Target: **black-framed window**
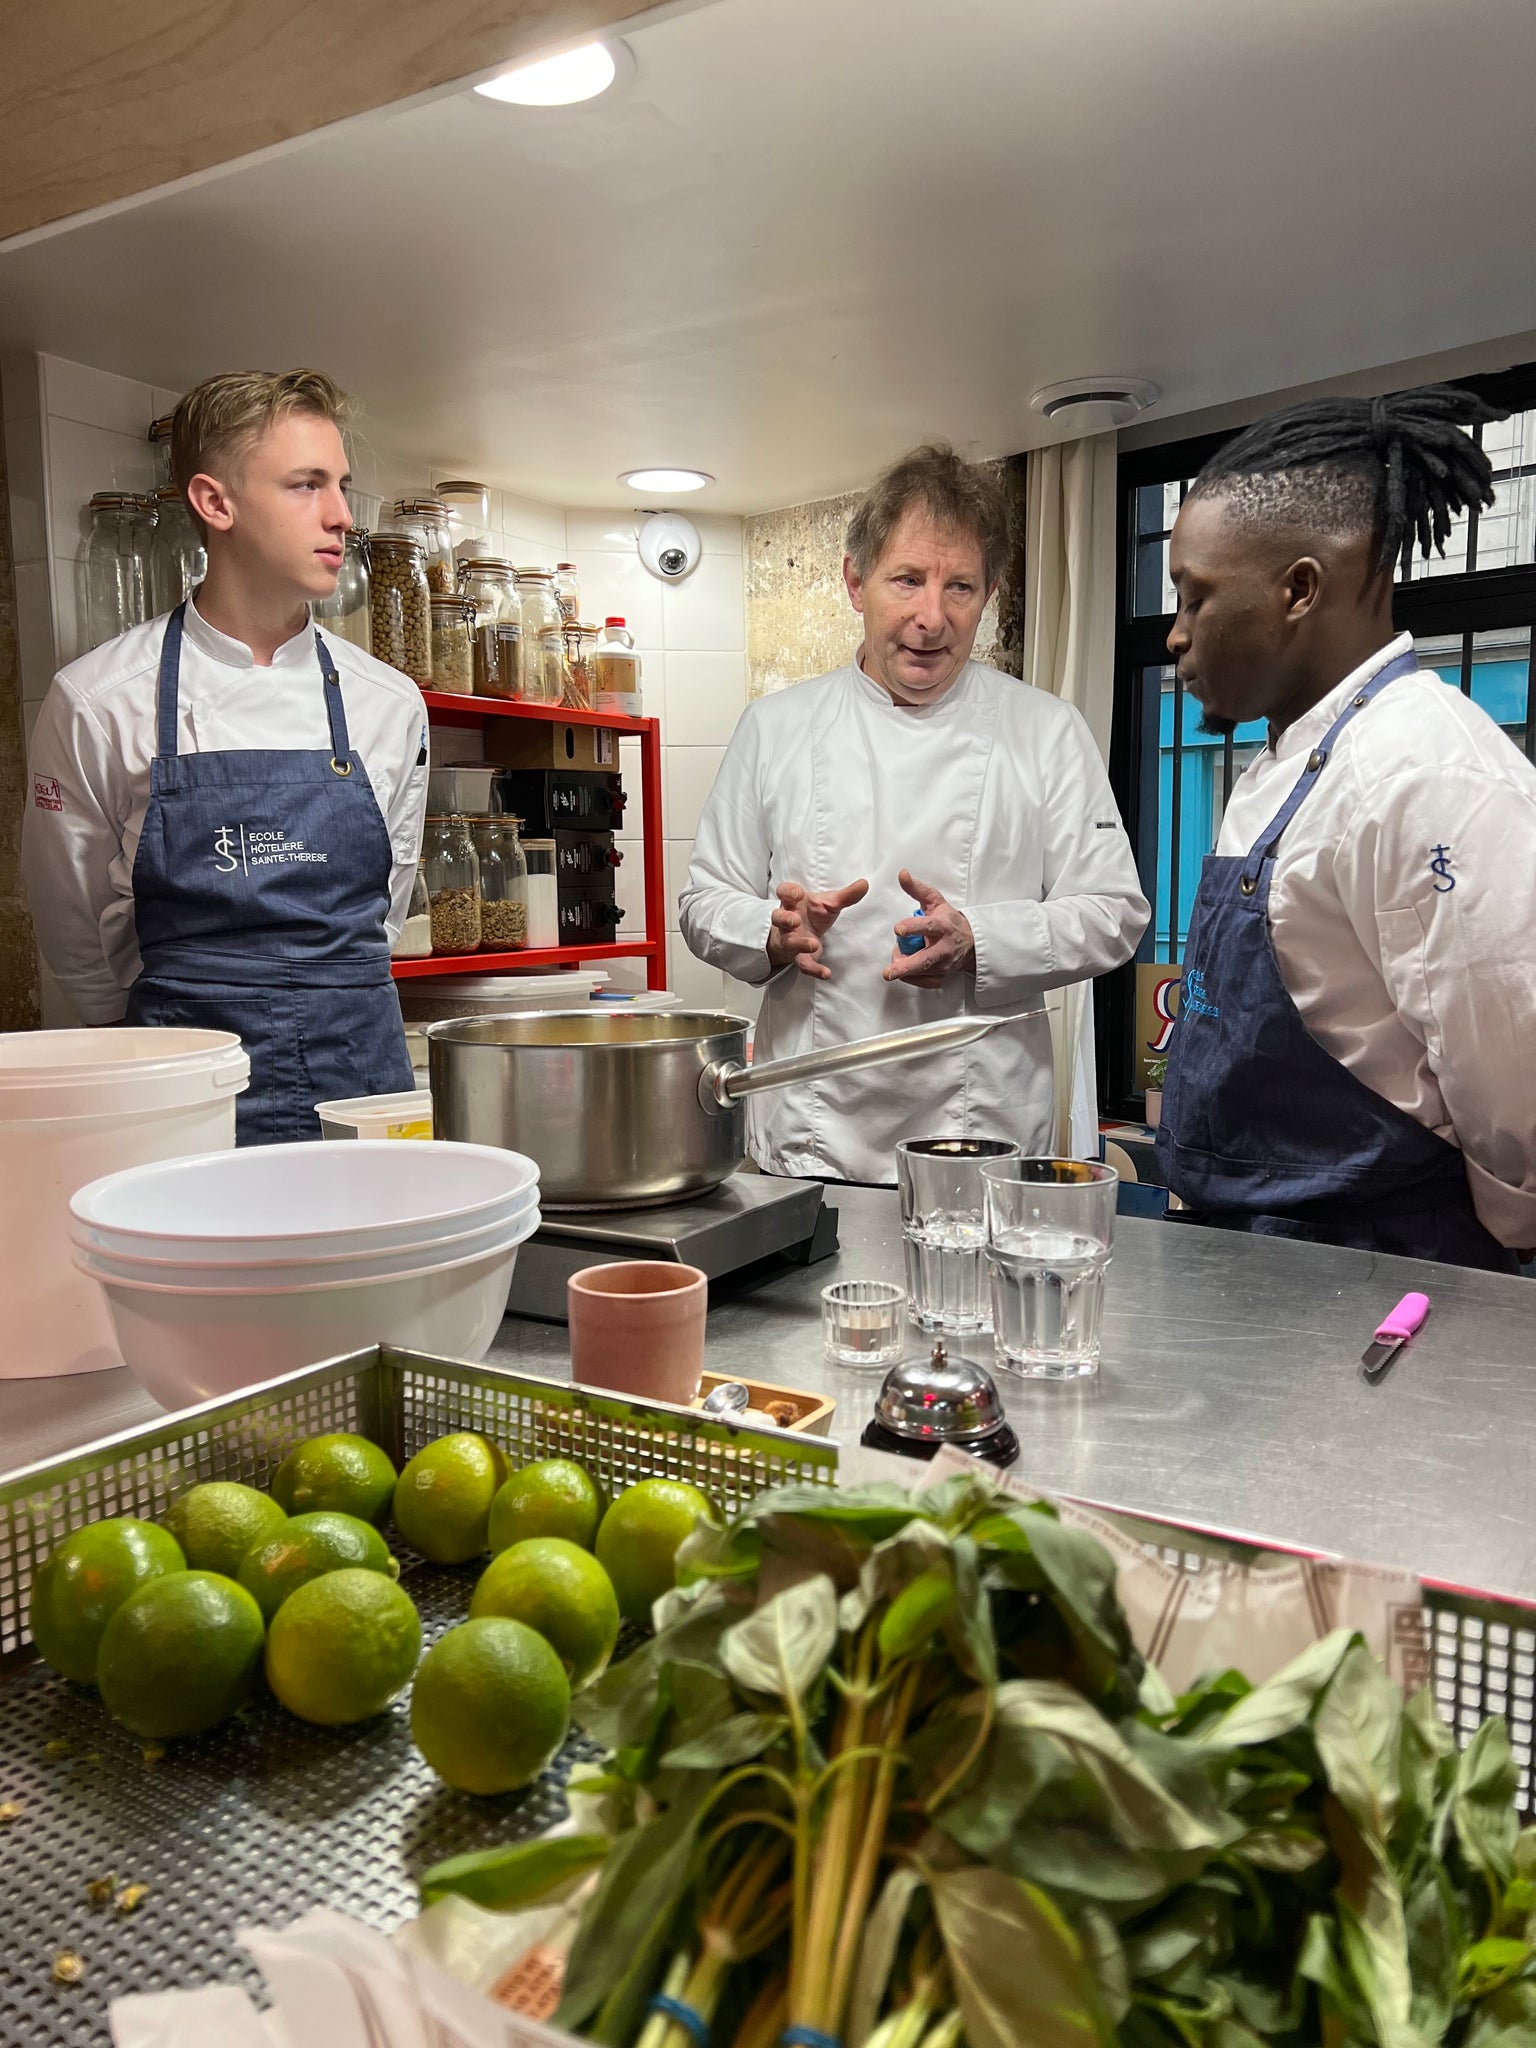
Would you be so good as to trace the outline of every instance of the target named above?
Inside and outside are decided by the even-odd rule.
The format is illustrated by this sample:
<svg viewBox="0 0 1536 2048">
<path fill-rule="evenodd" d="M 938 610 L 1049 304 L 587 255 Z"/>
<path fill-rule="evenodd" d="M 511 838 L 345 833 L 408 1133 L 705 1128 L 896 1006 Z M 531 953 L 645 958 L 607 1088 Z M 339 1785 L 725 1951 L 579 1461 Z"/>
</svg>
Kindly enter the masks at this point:
<svg viewBox="0 0 1536 2048">
<path fill-rule="evenodd" d="M 1154 915 L 1133 964 L 1099 983 L 1100 1096 L 1108 1114 L 1135 1115 L 1141 1104 L 1149 1020 L 1137 1017 L 1137 968 L 1180 961 L 1202 858 L 1214 845 L 1231 785 L 1266 739 L 1259 720 L 1223 740 L 1198 732 L 1199 710 L 1178 682 L 1165 650 L 1175 606 L 1168 570 L 1168 539 L 1188 484 L 1229 435 L 1218 433 L 1124 453 L 1119 462 L 1120 515 L 1115 693 L 1110 773 Z M 1475 430 L 1493 462 L 1496 503 L 1488 510 L 1456 521 L 1443 560 L 1405 551 L 1394 599 L 1395 626 L 1413 633 L 1423 661 L 1489 711 L 1514 744 L 1536 757 L 1536 363 L 1494 375 L 1459 380 L 1510 413 L 1510 419 Z"/>
</svg>

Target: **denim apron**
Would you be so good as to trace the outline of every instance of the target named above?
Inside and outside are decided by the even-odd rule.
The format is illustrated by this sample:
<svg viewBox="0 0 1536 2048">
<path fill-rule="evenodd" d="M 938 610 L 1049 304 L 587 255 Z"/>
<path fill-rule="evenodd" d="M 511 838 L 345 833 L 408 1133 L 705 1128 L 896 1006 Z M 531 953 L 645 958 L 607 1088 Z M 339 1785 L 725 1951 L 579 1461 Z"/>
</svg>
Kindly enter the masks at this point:
<svg viewBox="0 0 1536 2048">
<path fill-rule="evenodd" d="M 156 758 L 132 878 L 141 974 L 129 994 L 128 1023 L 221 1029 L 238 1033 L 251 1060 L 251 1087 L 237 1099 L 237 1144 L 250 1145 L 319 1138 L 316 1101 L 409 1090 L 413 1084 L 385 929 L 392 858 L 388 832 L 360 757 L 351 752 L 338 673 L 319 633 L 315 637 L 331 735 L 329 750 L 258 749 L 178 754 L 179 673 L 185 606 L 168 618 L 158 674 Z"/>
<path fill-rule="evenodd" d="M 1206 856 L 1191 918 L 1178 1020 L 1172 1038 L 1155 1152 L 1167 1184 L 1189 1207 L 1179 1220 L 1509 1272 L 1519 1271 L 1516 1256 L 1489 1233 L 1476 1216 L 1461 1151 L 1381 1096 L 1331 1056 L 1312 1035 L 1283 983 L 1269 931 L 1268 901 L 1280 838 L 1322 773 L 1340 733 L 1391 682 L 1418 669 L 1414 654 L 1404 653 L 1372 678 L 1349 702 L 1316 748 L 1278 813 L 1246 856 Z"/>
</svg>

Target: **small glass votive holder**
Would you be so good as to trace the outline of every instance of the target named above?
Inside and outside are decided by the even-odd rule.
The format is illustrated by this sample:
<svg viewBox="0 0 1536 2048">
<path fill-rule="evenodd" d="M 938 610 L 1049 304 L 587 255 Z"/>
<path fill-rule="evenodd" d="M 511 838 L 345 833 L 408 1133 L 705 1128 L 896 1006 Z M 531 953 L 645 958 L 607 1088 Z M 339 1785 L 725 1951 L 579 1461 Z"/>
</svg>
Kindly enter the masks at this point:
<svg viewBox="0 0 1536 2048">
<path fill-rule="evenodd" d="M 884 1369 L 904 1354 L 906 1291 L 891 1282 L 851 1281 L 830 1284 L 821 1293 L 825 1355 L 830 1362 L 857 1369 Z"/>
</svg>

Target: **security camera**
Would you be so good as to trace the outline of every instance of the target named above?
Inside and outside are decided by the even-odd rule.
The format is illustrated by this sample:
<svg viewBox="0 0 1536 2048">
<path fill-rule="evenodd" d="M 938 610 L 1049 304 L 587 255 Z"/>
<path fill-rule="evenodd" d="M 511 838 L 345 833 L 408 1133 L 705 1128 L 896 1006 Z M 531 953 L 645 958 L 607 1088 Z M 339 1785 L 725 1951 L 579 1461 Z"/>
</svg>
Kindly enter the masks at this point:
<svg viewBox="0 0 1536 2048">
<path fill-rule="evenodd" d="M 692 523 L 682 516 L 670 513 L 659 513 L 647 518 L 639 529 L 638 546 L 642 562 L 653 575 L 666 582 L 678 582 L 688 575 L 698 563 L 702 550 L 700 535 Z"/>
</svg>

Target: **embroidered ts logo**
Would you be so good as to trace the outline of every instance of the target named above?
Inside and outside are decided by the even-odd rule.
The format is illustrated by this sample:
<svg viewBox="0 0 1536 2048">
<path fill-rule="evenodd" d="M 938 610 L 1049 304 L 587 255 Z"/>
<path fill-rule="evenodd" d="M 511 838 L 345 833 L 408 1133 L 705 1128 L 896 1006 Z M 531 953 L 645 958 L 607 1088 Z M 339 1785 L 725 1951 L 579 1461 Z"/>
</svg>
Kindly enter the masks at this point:
<svg viewBox="0 0 1536 2048">
<path fill-rule="evenodd" d="M 1450 872 L 1452 861 L 1449 847 L 1442 844 L 1431 848 L 1430 870 L 1437 878 L 1432 885 L 1436 893 L 1447 893 L 1456 886 L 1456 879 Z"/>
<path fill-rule="evenodd" d="M 246 867 L 243 826 L 235 829 L 223 825 L 216 834 L 213 842 L 216 868 L 220 873 L 231 874 Z"/>
</svg>

